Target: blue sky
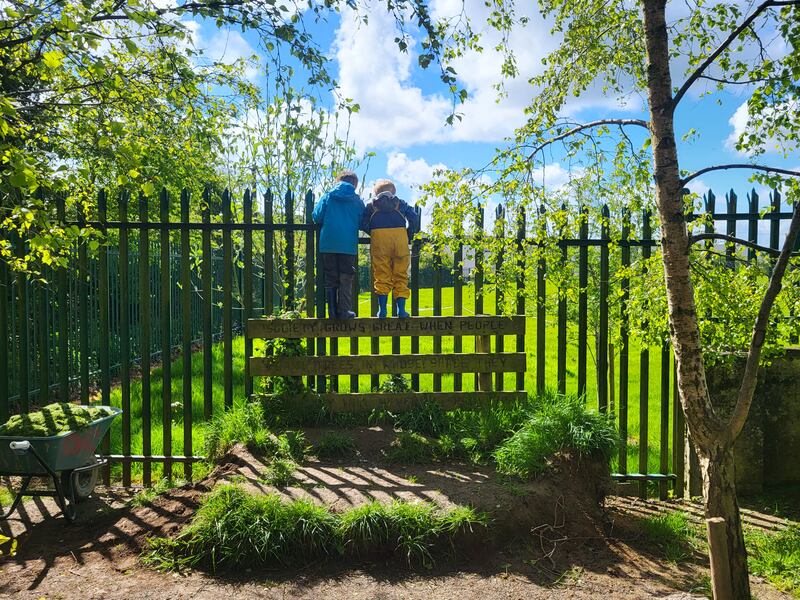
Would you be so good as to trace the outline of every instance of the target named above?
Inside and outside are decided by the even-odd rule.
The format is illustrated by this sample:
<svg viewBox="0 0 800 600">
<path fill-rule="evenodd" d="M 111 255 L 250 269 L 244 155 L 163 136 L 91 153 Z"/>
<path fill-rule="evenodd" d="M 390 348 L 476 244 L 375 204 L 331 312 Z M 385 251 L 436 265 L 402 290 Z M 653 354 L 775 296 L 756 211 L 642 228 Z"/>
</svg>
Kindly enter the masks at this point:
<svg viewBox="0 0 800 600">
<path fill-rule="evenodd" d="M 492 84 L 498 82 L 500 57 L 491 50 L 465 57 L 456 64 L 460 83 L 469 91 L 469 100 L 458 109 L 465 117 L 452 128 L 445 123 L 452 102 L 435 69 L 423 70 L 417 66 L 418 46 L 412 44 L 408 53 L 399 53 L 394 41 L 396 35 L 393 19 L 377 6 L 365 24 L 348 9 L 326 22 L 310 26 L 316 42 L 331 58 L 330 69 L 340 84 L 339 92 L 362 106 L 352 121 L 353 140 L 360 152 L 375 152 L 364 182 L 387 176 L 396 182 L 401 196 L 413 200 L 417 197 L 416 187 L 429 181 L 435 168 L 480 167 L 490 160 L 496 148 L 504 146 L 504 139 L 524 122 L 523 109 L 535 93 L 526 80 L 542 70 L 541 59 L 558 43 L 549 33 L 549 25 L 534 15 L 528 27 L 514 32 L 510 39 L 520 70 L 520 78 L 507 84 L 508 96 L 498 101 Z M 700 98 L 704 85 L 697 85 L 679 108 L 676 120 L 679 135 L 694 126 L 701 136 L 691 143 L 680 143 L 681 168 L 695 170 L 712 164 L 748 161 L 748 157 L 736 152 L 733 142 L 747 121 L 746 102 L 750 92 L 744 85 L 731 92 Z M 197 40 L 211 58 L 233 59 L 260 52 L 252 34 L 217 30 L 209 23 L 199 26 Z M 604 97 L 598 92 L 590 92 L 569 106 L 569 115 L 576 120 L 587 121 L 609 116 L 644 117 L 641 99 L 631 96 L 622 107 L 617 99 Z M 701 194 L 711 187 L 720 198 L 731 186 L 737 191 L 743 208 L 746 193 L 752 186 L 745 171 L 710 173 L 692 183 L 691 188 Z M 556 149 L 543 173 L 548 186 L 558 186 L 567 175 Z M 800 159 L 795 156 L 785 159 L 775 152 L 769 152 L 757 162 L 794 169 L 800 167 Z M 460 0 L 434 0 L 430 5 L 434 17 L 447 15 L 460 8 Z M 487 10 L 481 1 L 467 0 L 468 9 L 478 12 Z M 491 48 L 493 32 L 487 27 L 484 47 Z M 673 67 L 673 81 L 683 80 L 682 69 Z M 248 73 L 255 82 L 263 81 L 257 68 Z M 762 204 L 768 202 L 765 190 L 759 188 Z M 321 100 L 333 102 L 329 93 L 324 92 Z"/>
</svg>

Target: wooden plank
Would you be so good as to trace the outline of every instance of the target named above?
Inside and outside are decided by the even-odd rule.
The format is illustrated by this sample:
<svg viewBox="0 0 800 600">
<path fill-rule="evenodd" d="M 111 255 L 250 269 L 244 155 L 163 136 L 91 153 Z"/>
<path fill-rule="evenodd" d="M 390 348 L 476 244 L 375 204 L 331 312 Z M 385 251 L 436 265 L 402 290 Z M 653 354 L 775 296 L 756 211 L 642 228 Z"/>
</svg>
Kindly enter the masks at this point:
<svg viewBox="0 0 800 600">
<path fill-rule="evenodd" d="M 546 320 L 547 316 L 546 309 L 546 261 L 543 251 L 537 261 L 537 280 L 536 331 L 536 389 L 538 394 L 543 394 L 546 388 Z M 543 237 L 547 235 L 546 209 L 540 205 L 539 214 L 539 220 L 537 224 L 538 235 Z"/>
<path fill-rule="evenodd" d="M 326 301 L 324 289 L 324 270 L 322 267 L 321 255 L 319 251 L 319 243 L 320 229 L 315 230 L 316 260 L 318 267 L 316 271 L 317 307 L 317 315 L 324 318 L 326 311 Z M 326 345 L 327 341 L 324 337 L 316 338 L 315 352 L 317 356 L 324 356 L 327 352 Z M 326 378 L 323 373 L 317 377 L 316 391 L 321 393 L 325 391 L 326 387 Z"/>
<path fill-rule="evenodd" d="M 330 338 L 349 337 L 430 336 L 470 336 L 488 334 L 525 335 L 525 317 L 521 315 L 503 316 L 487 315 L 453 316 L 417 317 L 406 319 L 380 319 L 372 317 L 349 320 L 309 319 L 249 319 L 245 329 L 247 337 L 259 339 L 321 337 Z"/>
<path fill-rule="evenodd" d="M 374 393 L 352 394 L 322 394 L 321 399 L 332 412 L 368 412 L 377 408 L 397 412 L 407 411 L 425 402 L 435 402 L 445 410 L 449 410 L 457 408 L 479 408 L 487 406 L 492 402 L 505 403 L 521 402 L 526 400 L 526 392 L 515 391 L 499 392 L 426 392 L 407 394 Z"/>
<path fill-rule="evenodd" d="M 180 269 L 181 273 L 182 348 L 182 392 L 183 414 L 183 455 L 192 455 L 192 403 L 192 357 L 191 304 L 191 281 L 190 262 L 191 258 L 190 239 L 190 229 L 186 226 L 181 229 L 180 241 L 181 255 Z M 190 219 L 189 208 L 189 192 L 186 188 L 181 191 L 181 219 L 182 225 L 187 225 Z M 184 466 L 184 476 L 187 481 L 192 481 L 192 464 L 188 461 Z"/>
<path fill-rule="evenodd" d="M 120 282 L 119 286 L 120 302 L 119 330 L 120 334 L 120 404 L 122 411 L 122 452 L 126 455 L 131 454 L 131 425 L 130 402 L 130 306 L 129 257 L 128 252 L 129 232 L 124 226 L 119 232 L 119 260 L 118 265 Z M 121 223 L 126 223 L 128 219 L 128 208 L 129 194 L 127 190 L 123 190 L 119 199 L 119 218 Z M 127 487 L 131 485 L 131 475 L 130 462 L 122 466 L 122 484 Z"/>
<path fill-rule="evenodd" d="M 359 256 L 356 252 L 355 259 L 355 270 L 353 280 L 352 292 L 353 304 L 352 309 L 358 319 L 360 305 L 359 298 Z M 350 374 L 349 390 L 354 393 L 359 391 L 359 378 L 358 374 Z M 359 338 L 350 338 L 350 355 L 359 355 Z"/>
<path fill-rule="evenodd" d="M 411 295 L 411 315 L 415 318 L 419 316 L 419 303 L 420 299 L 419 288 L 420 257 L 421 247 L 421 243 L 419 239 L 415 238 L 412 243 L 411 260 L 411 275 L 410 279 Z M 419 374 L 412 374 L 411 379 L 411 389 L 418 392 L 420 388 L 420 381 Z M 411 354 L 419 354 L 419 337 L 412 337 L 410 342 L 411 346 Z M 421 208 L 415 206 L 414 209 L 417 214 L 417 218 L 421 219 Z"/>
<path fill-rule="evenodd" d="M 492 391 L 492 379 L 491 372 L 482 368 L 481 372 L 478 375 L 478 390 L 486 392 Z M 491 351 L 491 336 L 487 335 L 482 335 L 480 336 L 476 336 L 475 343 L 477 353 L 479 353 L 488 355 Z M 502 372 L 497 373 L 502 375 Z"/>
<path fill-rule="evenodd" d="M 165 228 L 160 231 L 160 285 L 161 295 L 160 308 L 162 383 L 162 451 L 165 456 L 172 456 L 172 420 L 171 369 L 171 272 L 170 249 L 170 231 Z M 169 196 L 166 188 L 162 188 L 160 199 L 160 215 L 161 223 L 168 223 L 170 218 L 169 209 Z M 165 461 L 163 476 L 172 481 L 172 461 Z"/>
<path fill-rule="evenodd" d="M 139 284 L 140 338 L 141 376 L 142 419 L 142 452 L 144 456 L 152 455 L 151 414 L 151 377 L 150 370 L 151 356 L 150 323 L 150 287 L 149 230 L 144 226 L 139 233 Z M 147 197 L 142 194 L 139 198 L 139 215 L 141 223 L 147 223 L 149 217 Z M 147 461 L 143 466 L 143 484 L 148 487 L 151 483 L 151 464 Z"/>
<path fill-rule="evenodd" d="M 431 354 L 413 355 L 382 355 L 295 357 L 280 356 L 258 357 L 250 357 L 251 371 L 254 376 L 280 375 L 291 376 L 355 373 L 359 374 L 414 373 L 474 373 L 513 372 L 526 369 L 525 355 L 518 353 L 486 354 L 438 355 Z"/>
<path fill-rule="evenodd" d="M 263 292 L 264 296 L 264 313 L 268 315 L 272 315 L 274 308 L 274 274 L 275 270 L 274 263 L 274 233 L 271 227 L 274 223 L 273 208 L 273 198 L 272 191 L 268 189 L 264 196 L 264 288 Z"/>
<path fill-rule="evenodd" d="M 476 246 L 473 250 L 474 267 L 473 271 L 474 275 L 473 283 L 474 299 L 474 314 L 483 316 L 484 310 L 484 300 L 483 296 L 484 278 L 484 251 L 483 247 L 484 227 L 484 208 L 479 206 L 476 214 L 475 233 L 477 241 Z M 474 375 L 474 389 L 478 390 L 479 381 L 478 374 Z"/>
</svg>

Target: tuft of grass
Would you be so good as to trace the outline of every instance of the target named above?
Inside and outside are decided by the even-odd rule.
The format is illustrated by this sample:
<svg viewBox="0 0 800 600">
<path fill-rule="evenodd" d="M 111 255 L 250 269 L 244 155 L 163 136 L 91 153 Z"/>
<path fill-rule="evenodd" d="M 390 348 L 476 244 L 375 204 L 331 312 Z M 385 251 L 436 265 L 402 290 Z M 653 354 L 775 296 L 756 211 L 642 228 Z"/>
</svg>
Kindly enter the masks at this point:
<svg viewBox="0 0 800 600">
<path fill-rule="evenodd" d="M 561 451 L 577 452 L 580 456 L 599 455 L 608 461 L 617 447 L 617 434 L 613 422 L 603 415 L 588 410 L 582 400 L 574 397 L 555 395 L 546 398 L 535 406 L 527 421 L 512 435 L 498 446 L 494 453 L 499 472 L 530 479 L 544 471 L 551 457 Z"/>
<path fill-rule="evenodd" d="M 395 420 L 395 426 L 403 430 L 411 431 L 431 436 L 438 436 L 446 432 L 448 424 L 446 414 L 440 403 L 430 400 L 421 403 L 410 410 L 397 416 Z"/>
<path fill-rule="evenodd" d="M 323 460 L 340 459 L 354 456 L 357 452 L 357 448 L 353 439 L 348 435 L 337 432 L 333 432 L 325 435 L 314 445 L 313 452 L 317 457 Z"/>
<path fill-rule="evenodd" d="M 153 486 L 144 489 L 140 491 L 128 500 L 128 505 L 132 507 L 141 507 L 149 504 L 159 496 L 170 490 L 177 486 L 182 485 L 183 482 L 172 482 L 165 478 L 163 478 L 156 482 Z"/>
<path fill-rule="evenodd" d="M 297 468 L 297 464 L 290 460 L 278 458 L 273 461 L 268 472 L 261 480 L 265 483 L 277 487 L 285 487 L 290 485 L 294 480 L 294 474 Z"/>
<path fill-rule="evenodd" d="M 657 548 L 669 562 L 679 563 L 689 559 L 702 543 L 701 535 L 697 527 L 690 522 L 687 514 L 680 511 L 670 512 L 647 518 L 642 521 L 642 527 L 646 541 Z"/>
<path fill-rule="evenodd" d="M 403 431 L 397 435 L 386 452 L 387 459 L 396 463 L 413 464 L 424 463 L 432 461 L 435 457 L 436 447 L 433 442 L 421 434 L 413 432 Z"/>
<path fill-rule="evenodd" d="M 754 574 L 765 578 L 782 591 L 790 592 L 796 597 L 800 598 L 800 524 L 795 523 L 781 531 L 773 533 L 758 531 L 745 531 L 746 543 L 749 555 L 748 563 L 750 570 Z"/>
<path fill-rule="evenodd" d="M 411 564 L 432 565 L 436 554 L 459 534 L 472 532 L 474 528 L 487 526 L 486 516 L 466 507 L 458 507 L 442 512 L 430 503 L 408 503 L 399 501 L 386 505 L 375 502 L 341 513 L 335 513 L 305 500 L 284 501 L 279 495 L 253 495 L 235 485 L 219 485 L 207 495 L 189 525 L 175 538 L 151 538 L 143 559 L 145 563 L 162 570 L 180 570 L 198 567 L 216 569 L 268 565 L 300 565 L 329 555 L 356 556 L 369 552 L 401 554 Z"/>
</svg>

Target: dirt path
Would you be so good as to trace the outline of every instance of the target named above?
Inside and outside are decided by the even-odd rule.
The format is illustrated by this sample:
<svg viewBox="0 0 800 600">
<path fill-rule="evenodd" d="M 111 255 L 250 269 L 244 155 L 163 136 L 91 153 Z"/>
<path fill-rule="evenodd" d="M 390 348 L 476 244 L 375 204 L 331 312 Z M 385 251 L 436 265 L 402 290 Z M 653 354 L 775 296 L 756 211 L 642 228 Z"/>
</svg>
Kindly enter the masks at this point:
<svg viewBox="0 0 800 600">
<path fill-rule="evenodd" d="M 0 598 L 125 598 L 277 598 L 445 599 L 598 598 L 630 599 L 699 597 L 707 568 L 699 562 L 673 565 L 654 557 L 643 547 L 630 516 L 612 508 L 604 511 L 591 499 L 594 493 L 580 469 L 566 462 L 534 485 L 512 486 L 471 465 L 422 465 L 395 468 L 370 455 L 369 444 L 379 448 L 380 431 L 364 431 L 360 458 L 343 464 L 309 462 L 298 475 L 298 485 L 278 491 L 289 497 L 304 496 L 341 509 L 373 499 L 427 499 L 442 504 L 468 502 L 484 510 L 492 509 L 494 538 L 481 546 L 461 549 L 457 557 L 441 560 L 433 570 L 411 570 L 401 561 L 340 564 L 334 559 L 295 570 L 260 570 L 215 575 L 198 572 L 182 575 L 160 573 L 144 567 L 138 559 L 148 535 L 175 535 L 193 514 L 203 493 L 220 480 L 236 481 L 260 491 L 275 491 L 259 481 L 265 465 L 240 448 L 204 482 L 171 490 L 146 507 L 131 508 L 127 503 L 130 493 L 116 488 L 103 490 L 80 507 L 77 522 L 68 526 L 51 500 L 27 502 L 20 513 L 0 527 L 0 532 L 19 538 L 17 557 L 0 557 Z M 754 590 L 760 600 L 787 597 L 756 580 Z"/>
</svg>

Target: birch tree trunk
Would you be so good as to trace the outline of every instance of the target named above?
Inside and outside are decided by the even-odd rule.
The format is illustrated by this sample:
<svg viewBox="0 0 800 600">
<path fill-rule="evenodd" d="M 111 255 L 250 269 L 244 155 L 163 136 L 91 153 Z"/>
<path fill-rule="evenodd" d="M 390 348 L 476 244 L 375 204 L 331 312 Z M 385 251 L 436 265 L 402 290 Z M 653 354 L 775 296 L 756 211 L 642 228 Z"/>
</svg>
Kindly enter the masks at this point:
<svg viewBox="0 0 800 600">
<path fill-rule="evenodd" d="M 643 11 L 648 64 L 648 90 L 656 198 L 660 219 L 664 271 L 668 301 L 670 332 L 676 359 L 678 389 L 688 428 L 700 458 L 704 484 L 705 517 L 722 517 L 726 520 L 728 548 L 734 597 L 738 599 L 750 598 L 746 551 L 744 546 L 738 507 L 735 494 L 732 439 L 713 409 L 706 384 L 699 327 L 690 272 L 689 257 L 690 242 L 684 216 L 683 192 L 678 163 L 673 117 L 674 113 L 667 28 L 665 18 L 665 0 L 643 0 Z"/>
</svg>

